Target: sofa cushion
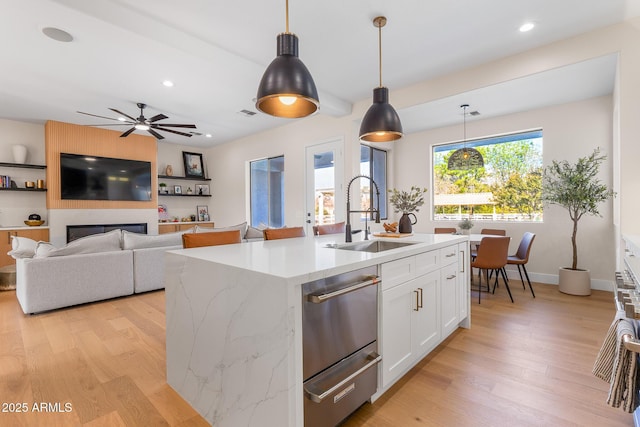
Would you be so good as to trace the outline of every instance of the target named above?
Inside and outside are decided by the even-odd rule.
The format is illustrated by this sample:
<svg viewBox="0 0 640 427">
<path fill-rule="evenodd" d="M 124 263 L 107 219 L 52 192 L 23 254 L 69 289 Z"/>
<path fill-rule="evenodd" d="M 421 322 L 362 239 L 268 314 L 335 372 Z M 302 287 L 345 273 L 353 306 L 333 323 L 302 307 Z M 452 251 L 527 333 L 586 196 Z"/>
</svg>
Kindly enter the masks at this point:
<svg viewBox="0 0 640 427">
<path fill-rule="evenodd" d="M 24 258 L 32 258 L 35 254 L 36 247 L 37 243 L 35 240 L 29 238 L 11 235 L 11 240 L 12 250 L 7 253 L 11 256 L 15 259 Z"/>
<path fill-rule="evenodd" d="M 196 225 L 196 233 L 213 232 L 228 231 L 232 231 L 236 230 L 240 231 L 240 235 L 244 237 L 247 227 L 247 221 L 239 224 L 231 226 L 225 227 L 215 228 L 211 228 L 203 227 Z"/>
<path fill-rule="evenodd" d="M 47 242 L 38 242 L 36 246 L 34 258 L 41 258 L 83 254 L 106 252 L 121 250 L 121 230 L 117 229 L 106 233 L 97 234 L 91 235 L 77 239 L 62 247 L 58 248 Z"/>
<path fill-rule="evenodd" d="M 172 246 L 182 245 L 182 234 L 194 232 L 194 228 L 189 228 L 191 229 L 183 230 L 178 232 L 155 235 L 150 235 L 135 233 L 123 230 L 122 235 L 123 245 L 123 249 L 137 249 Z"/>
</svg>

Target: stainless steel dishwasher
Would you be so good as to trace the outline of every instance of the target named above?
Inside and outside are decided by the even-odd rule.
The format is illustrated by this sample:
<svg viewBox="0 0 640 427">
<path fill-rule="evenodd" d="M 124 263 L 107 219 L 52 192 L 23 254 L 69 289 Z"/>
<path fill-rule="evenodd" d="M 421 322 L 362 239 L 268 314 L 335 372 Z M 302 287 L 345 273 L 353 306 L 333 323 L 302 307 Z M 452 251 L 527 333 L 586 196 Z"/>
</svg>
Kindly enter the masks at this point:
<svg viewBox="0 0 640 427">
<path fill-rule="evenodd" d="M 381 360 L 377 346 L 378 286 L 377 265 L 302 284 L 303 309 L 302 317 L 303 327 L 304 418 L 306 427 L 316 427 L 335 426 L 369 399 L 377 391 L 377 365 Z"/>
</svg>

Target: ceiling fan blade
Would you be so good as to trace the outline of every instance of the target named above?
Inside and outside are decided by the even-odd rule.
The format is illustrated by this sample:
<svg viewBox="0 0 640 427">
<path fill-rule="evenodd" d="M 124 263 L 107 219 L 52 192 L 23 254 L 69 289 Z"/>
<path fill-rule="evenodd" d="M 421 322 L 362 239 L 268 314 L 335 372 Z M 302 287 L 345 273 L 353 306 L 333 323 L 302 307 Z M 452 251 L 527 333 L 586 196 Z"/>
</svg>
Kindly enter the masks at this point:
<svg viewBox="0 0 640 427">
<path fill-rule="evenodd" d="M 76 112 L 78 113 L 90 116 L 101 118 L 105 119 L 118 121 L 118 119 L 104 116 L 97 115 L 89 113 L 78 111 Z"/>
<path fill-rule="evenodd" d="M 153 130 L 154 129 L 149 128 L 148 131 L 151 134 L 155 137 L 160 140 L 164 139 L 164 137 L 158 133 Z"/>
<path fill-rule="evenodd" d="M 120 126 L 129 125 L 133 125 L 133 123 L 127 122 L 121 122 L 123 123 L 113 124 L 94 124 L 82 125 L 85 126 L 98 126 L 102 127 L 109 126 Z"/>
<path fill-rule="evenodd" d="M 154 116 L 148 120 L 151 123 L 160 120 L 166 119 L 169 117 L 163 114 L 157 114 L 159 115 Z"/>
<path fill-rule="evenodd" d="M 168 132 L 184 136 L 191 137 L 192 135 L 192 134 L 181 132 L 169 129 L 166 129 L 162 127 L 158 127 L 157 125 L 151 127 L 157 130 Z"/>
<path fill-rule="evenodd" d="M 121 115 L 122 116 L 126 117 L 133 121 L 135 124 L 138 120 L 137 119 L 130 116 L 118 110 L 113 108 L 108 108 L 111 110 Z"/>
<path fill-rule="evenodd" d="M 126 137 L 134 131 L 135 131 L 135 127 L 134 127 L 130 128 L 130 129 L 126 131 L 122 134 L 119 136 L 122 138 Z"/>
<path fill-rule="evenodd" d="M 196 127 L 196 125 L 190 124 L 170 124 L 163 123 L 154 125 L 156 127 L 175 127 L 190 128 L 195 129 Z"/>
</svg>

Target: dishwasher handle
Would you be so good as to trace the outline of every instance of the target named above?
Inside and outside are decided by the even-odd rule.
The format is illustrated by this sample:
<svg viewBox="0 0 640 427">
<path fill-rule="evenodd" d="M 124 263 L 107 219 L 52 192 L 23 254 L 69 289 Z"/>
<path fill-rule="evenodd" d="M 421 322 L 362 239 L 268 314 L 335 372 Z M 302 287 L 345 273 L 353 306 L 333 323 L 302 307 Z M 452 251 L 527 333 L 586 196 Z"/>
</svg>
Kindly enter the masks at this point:
<svg viewBox="0 0 640 427">
<path fill-rule="evenodd" d="M 305 389 L 305 391 L 310 399 L 311 400 L 316 403 L 321 403 L 325 398 L 333 393 L 360 375 L 367 370 L 375 366 L 382 360 L 382 356 L 375 352 L 373 352 L 367 356 L 368 362 L 363 366 L 359 369 L 347 377 L 343 379 L 336 384 L 321 393 L 315 393 Z"/>
<path fill-rule="evenodd" d="M 340 296 L 369 286 L 376 285 L 381 282 L 377 276 L 368 276 L 368 280 L 362 281 L 347 287 L 342 288 L 335 291 L 319 294 L 311 294 L 306 297 L 307 301 L 317 304 L 322 303 L 329 300 Z"/>
</svg>

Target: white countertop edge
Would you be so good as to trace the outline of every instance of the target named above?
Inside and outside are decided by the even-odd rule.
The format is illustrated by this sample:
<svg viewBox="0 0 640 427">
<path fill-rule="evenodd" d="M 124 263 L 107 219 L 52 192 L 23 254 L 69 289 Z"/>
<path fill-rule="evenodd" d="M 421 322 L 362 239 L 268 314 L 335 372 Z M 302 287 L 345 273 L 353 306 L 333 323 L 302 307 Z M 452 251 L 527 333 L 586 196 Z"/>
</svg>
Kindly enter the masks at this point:
<svg viewBox="0 0 640 427">
<path fill-rule="evenodd" d="M 49 225 L 33 226 L 21 225 L 17 225 L 15 226 L 0 226 L 0 230 L 4 231 L 9 230 L 13 230 L 32 229 L 49 229 Z"/>
<path fill-rule="evenodd" d="M 468 235 L 452 235 L 416 234 L 413 236 L 400 238 L 382 238 L 376 237 L 372 239 L 416 244 L 377 253 L 372 253 L 344 250 L 326 247 L 327 244 L 344 244 L 344 235 L 310 236 L 299 238 L 270 241 L 249 242 L 239 244 L 167 251 L 170 253 L 235 268 L 242 269 L 283 279 L 292 284 L 303 283 L 373 265 L 379 264 L 468 241 Z M 354 244 L 363 241 L 354 239 Z"/>
</svg>

